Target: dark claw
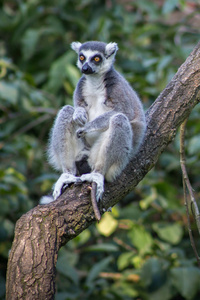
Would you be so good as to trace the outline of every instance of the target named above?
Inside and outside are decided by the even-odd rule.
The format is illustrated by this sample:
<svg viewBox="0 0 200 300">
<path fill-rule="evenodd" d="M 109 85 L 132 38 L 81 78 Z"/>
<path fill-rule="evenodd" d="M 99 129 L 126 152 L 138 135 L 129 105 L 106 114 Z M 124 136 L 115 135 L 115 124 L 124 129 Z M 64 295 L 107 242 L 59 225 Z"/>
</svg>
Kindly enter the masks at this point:
<svg viewBox="0 0 200 300">
<path fill-rule="evenodd" d="M 78 179 L 74 184 L 75 186 L 80 185 L 84 182 L 81 181 L 81 179 Z"/>
<path fill-rule="evenodd" d="M 83 129 L 79 129 L 78 131 L 77 129 L 77 137 L 80 138 L 84 136 L 84 130 Z"/>
<path fill-rule="evenodd" d="M 61 194 L 67 189 L 68 185 L 69 184 L 65 184 L 62 186 L 61 193 Z"/>
</svg>

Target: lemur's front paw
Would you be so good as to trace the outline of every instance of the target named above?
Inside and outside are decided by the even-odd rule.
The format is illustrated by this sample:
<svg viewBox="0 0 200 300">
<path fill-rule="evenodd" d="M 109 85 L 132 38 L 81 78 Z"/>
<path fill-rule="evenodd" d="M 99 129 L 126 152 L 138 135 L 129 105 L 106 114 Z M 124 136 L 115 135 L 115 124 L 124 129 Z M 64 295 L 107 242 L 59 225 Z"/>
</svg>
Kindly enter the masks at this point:
<svg viewBox="0 0 200 300">
<path fill-rule="evenodd" d="M 68 184 L 76 182 L 80 180 L 79 178 L 71 174 L 67 173 L 63 173 L 59 178 L 55 184 L 53 194 L 54 201 L 55 200 L 60 196 L 62 192 L 62 188 L 65 186 L 68 186 Z"/>
<path fill-rule="evenodd" d="M 87 116 L 86 112 L 81 109 L 83 108 L 78 108 L 74 111 L 73 118 L 74 122 L 78 125 L 80 126 L 84 126 L 86 124 L 87 120 Z"/>
<path fill-rule="evenodd" d="M 79 128 L 76 132 L 78 138 L 83 138 L 85 136 L 86 130 L 83 128 Z"/>
<path fill-rule="evenodd" d="M 97 187 L 96 198 L 98 202 L 101 198 L 102 199 L 103 194 L 104 190 L 104 176 L 102 174 L 98 173 L 94 173 L 96 172 L 92 173 L 84 174 L 80 177 L 81 181 L 94 182 L 98 183 L 97 184 Z"/>
</svg>

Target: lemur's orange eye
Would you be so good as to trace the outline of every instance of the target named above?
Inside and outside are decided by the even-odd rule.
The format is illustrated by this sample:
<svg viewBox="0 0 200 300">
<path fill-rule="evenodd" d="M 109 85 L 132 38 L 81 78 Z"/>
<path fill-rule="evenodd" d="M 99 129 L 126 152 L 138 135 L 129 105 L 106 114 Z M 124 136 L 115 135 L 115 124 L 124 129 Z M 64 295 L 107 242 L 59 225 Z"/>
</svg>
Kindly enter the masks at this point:
<svg viewBox="0 0 200 300">
<path fill-rule="evenodd" d="M 81 61 L 82 61 L 86 58 L 82 55 L 79 56 L 81 57 L 79 57 Z"/>
<path fill-rule="evenodd" d="M 99 62 L 100 60 L 101 59 L 97 56 L 95 57 L 94 58 L 95 62 Z"/>
</svg>

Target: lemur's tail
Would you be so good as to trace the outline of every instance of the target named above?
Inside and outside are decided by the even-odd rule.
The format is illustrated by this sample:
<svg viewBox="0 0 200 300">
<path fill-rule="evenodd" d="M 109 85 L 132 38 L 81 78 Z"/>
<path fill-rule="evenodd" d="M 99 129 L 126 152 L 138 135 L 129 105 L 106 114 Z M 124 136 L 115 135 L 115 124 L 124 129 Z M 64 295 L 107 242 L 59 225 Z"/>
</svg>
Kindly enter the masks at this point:
<svg viewBox="0 0 200 300">
<path fill-rule="evenodd" d="M 41 205 L 48 204 L 54 201 L 54 200 L 53 196 L 44 196 L 40 199 L 39 204 Z"/>
</svg>

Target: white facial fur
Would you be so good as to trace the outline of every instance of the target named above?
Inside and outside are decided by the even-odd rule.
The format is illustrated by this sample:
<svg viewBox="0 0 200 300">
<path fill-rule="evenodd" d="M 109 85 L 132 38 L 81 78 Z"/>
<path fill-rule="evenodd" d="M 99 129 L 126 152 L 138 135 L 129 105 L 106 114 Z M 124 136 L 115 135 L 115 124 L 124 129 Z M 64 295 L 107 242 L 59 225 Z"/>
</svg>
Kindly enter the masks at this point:
<svg viewBox="0 0 200 300">
<path fill-rule="evenodd" d="M 89 63 L 90 58 L 94 56 L 96 54 L 101 54 L 97 51 L 87 50 L 83 50 L 80 52 L 84 55 L 85 59 L 84 64 L 87 63 Z M 80 61 L 78 56 L 77 65 L 78 67 L 81 71 L 82 65 L 82 63 Z"/>
<path fill-rule="evenodd" d="M 81 52 L 85 57 L 84 65 L 86 62 L 90 64 L 90 58 L 93 57 L 95 56 L 93 55 L 101 55 L 102 58 L 103 60 L 101 64 L 99 66 L 97 65 L 94 66 L 95 72 L 95 74 L 97 74 L 101 75 L 109 71 L 114 61 L 115 56 L 118 49 L 118 47 L 116 43 L 108 43 L 106 46 L 105 51 L 105 55 L 102 55 L 103 54 L 97 50 L 93 51 L 94 50 L 82 50 Z M 74 42 L 71 44 L 71 48 L 78 54 L 79 54 L 79 51 L 82 44 L 79 42 Z M 78 58 L 77 65 L 80 70 L 81 70 L 83 65 Z"/>
<path fill-rule="evenodd" d="M 109 71 L 113 63 L 115 55 L 111 55 L 111 56 L 107 58 L 104 56 L 103 56 L 101 52 L 89 50 L 84 50 L 80 52 L 85 56 L 85 59 L 84 63 L 88 62 L 90 65 L 90 58 L 93 57 L 95 56 L 93 55 L 101 55 L 102 59 L 103 59 L 100 65 L 96 65 L 94 66 L 95 70 L 95 74 L 102 75 Z M 77 65 L 81 71 L 82 65 L 79 59 L 78 58 Z"/>
<path fill-rule="evenodd" d="M 110 56 L 112 54 L 116 54 L 117 50 L 118 50 L 118 46 L 117 43 L 113 42 L 111 42 L 106 45 L 106 49 L 105 51 L 107 56 Z M 71 44 L 71 48 L 77 53 L 79 53 L 79 50 L 82 44 L 83 43 L 77 42 L 72 42 Z"/>
<path fill-rule="evenodd" d="M 82 44 L 79 42 L 73 42 L 71 43 L 71 47 L 78 55 L 79 51 L 79 50 Z"/>
<path fill-rule="evenodd" d="M 108 57 L 112 55 L 113 56 L 114 54 L 114 57 L 118 49 L 117 43 L 111 43 L 113 42 L 109 43 L 106 45 L 106 49 L 105 50 L 106 54 Z"/>
</svg>

